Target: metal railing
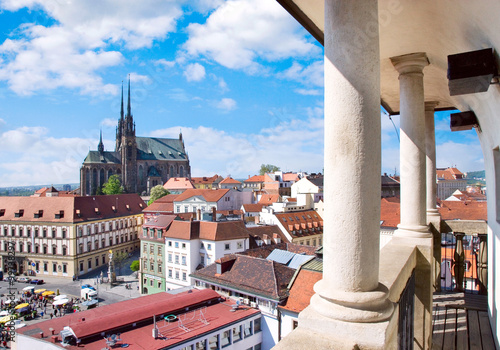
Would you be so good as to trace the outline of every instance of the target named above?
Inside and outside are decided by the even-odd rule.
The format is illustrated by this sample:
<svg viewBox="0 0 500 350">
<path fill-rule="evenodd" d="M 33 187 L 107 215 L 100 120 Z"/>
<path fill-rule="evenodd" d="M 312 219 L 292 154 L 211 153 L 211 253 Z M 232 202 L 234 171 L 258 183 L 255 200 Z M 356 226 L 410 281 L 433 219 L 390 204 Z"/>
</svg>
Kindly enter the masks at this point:
<svg viewBox="0 0 500 350">
<path fill-rule="evenodd" d="M 398 336 L 398 350 L 413 350 L 414 338 L 414 307 L 415 285 L 415 272 L 413 271 L 402 294 L 398 303 L 399 309 Z"/>
<path fill-rule="evenodd" d="M 455 291 L 478 294 L 487 294 L 487 239 L 486 234 L 468 235 L 458 232 L 452 233 L 441 233 L 441 291 Z"/>
</svg>

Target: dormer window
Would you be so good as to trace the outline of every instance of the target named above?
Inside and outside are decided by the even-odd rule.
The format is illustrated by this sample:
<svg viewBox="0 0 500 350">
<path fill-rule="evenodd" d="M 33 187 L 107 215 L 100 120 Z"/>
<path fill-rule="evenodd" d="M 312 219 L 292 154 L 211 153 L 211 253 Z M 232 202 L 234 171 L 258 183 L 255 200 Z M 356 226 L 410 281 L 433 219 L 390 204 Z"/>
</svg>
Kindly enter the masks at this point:
<svg viewBox="0 0 500 350">
<path fill-rule="evenodd" d="M 39 211 L 34 213 L 34 218 L 39 218 L 43 217 L 43 210 L 39 210 Z"/>
<path fill-rule="evenodd" d="M 76 211 L 77 216 L 80 218 L 81 216 L 81 212 L 78 208 Z"/>
<path fill-rule="evenodd" d="M 100 215 L 99 208 L 95 208 L 94 210 L 97 215 Z"/>
<path fill-rule="evenodd" d="M 25 210 L 21 209 L 19 211 L 15 213 L 15 217 L 17 218 L 19 217 L 23 217 L 24 213 L 24 211 Z"/>
<path fill-rule="evenodd" d="M 55 215 L 55 219 L 59 219 L 64 218 L 64 211 L 62 210 L 60 210 L 58 214 L 57 212 Z"/>
<path fill-rule="evenodd" d="M 114 206 L 112 206 L 112 211 L 116 213 L 117 211 L 116 207 Z"/>
<path fill-rule="evenodd" d="M 5 209 L 0 209 L 0 216 L 4 216 L 5 214 Z"/>
<path fill-rule="evenodd" d="M 129 212 L 131 210 L 129 205 L 127 203 L 126 207 Z"/>
</svg>

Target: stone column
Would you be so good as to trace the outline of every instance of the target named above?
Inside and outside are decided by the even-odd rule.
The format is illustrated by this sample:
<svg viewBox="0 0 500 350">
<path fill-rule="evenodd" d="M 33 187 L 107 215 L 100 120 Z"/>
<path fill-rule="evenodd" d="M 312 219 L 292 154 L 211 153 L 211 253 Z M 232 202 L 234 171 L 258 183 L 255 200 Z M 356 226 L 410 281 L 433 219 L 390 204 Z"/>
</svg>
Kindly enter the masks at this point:
<svg viewBox="0 0 500 350">
<path fill-rule="evenodd" d="M 436 157 L 434 111 L 438 104 L 438 102 L 433 101 L 431 102 L 425 102 L 425 129 L 426 151 L 426 169 L 427 209 L 427 223 L 432 222 L 439 221 L 440 216 L 438 211 L 436 197 L 437 199 L 436 166 Z"/>
<path fill-rule="evenodd" d="M 400 114 L 401 118 L 400 125 L 401 132 L 400 139 L 400 176 L 401 220 L 395 235 L 401 236 L 426 238 L 430 236 L 427 224 L 426 209 L 426 180 L 425 123 L 423 70 L 429 63 L 426 53 L 415 53 L 391 58 L 392 63 L 399 73 L 400 89 Z"/>
<path fill-rule="evenodd" d="M 379 284 L 379 265 L 381 160 L 380 91 L 380 69 L 378 23 L 378 5 L 376 0 L 345 1 L 341 0 L 325 0 L 325 141 L 324 214 L 323 247 L 324 251 L 323 278 L 313 287 L 316 293 L 311 300 L 311 306 L 302 312 L 299 321 L 299 326 L 336 337 L 343 341 L 354 341 L 359 344 L 384 344 L 385 333 L 377 327 L 392 315 L 393 305 L 387 300 L 387 289 Z"/>
</svg>

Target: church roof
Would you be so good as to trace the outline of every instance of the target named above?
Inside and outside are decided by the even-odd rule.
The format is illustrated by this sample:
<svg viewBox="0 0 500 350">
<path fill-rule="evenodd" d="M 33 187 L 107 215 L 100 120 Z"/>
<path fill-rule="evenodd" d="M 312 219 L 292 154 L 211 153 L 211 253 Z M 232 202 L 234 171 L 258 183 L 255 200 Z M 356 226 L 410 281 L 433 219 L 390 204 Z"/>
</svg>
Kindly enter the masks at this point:
<svg viewBox="0 0 500 350">
<path fill-rule="evenodd" d="M 117 164 L 121 164 L 121 156 L 119 152 L 114 152 L 104 151 L 101 158 L 101 153 L 98 151 L 89 151 L 89 152 L 83 163 L 85 164 L 92 163 L 100 163 Z"/>
<path fill-rule="evenodd" d="M 137 160 L 187 160 L 188 158 L 182 141 L 178 139 L 157 138 L 143 137 L 136 137 L 137 149 Z"/>
</svg>

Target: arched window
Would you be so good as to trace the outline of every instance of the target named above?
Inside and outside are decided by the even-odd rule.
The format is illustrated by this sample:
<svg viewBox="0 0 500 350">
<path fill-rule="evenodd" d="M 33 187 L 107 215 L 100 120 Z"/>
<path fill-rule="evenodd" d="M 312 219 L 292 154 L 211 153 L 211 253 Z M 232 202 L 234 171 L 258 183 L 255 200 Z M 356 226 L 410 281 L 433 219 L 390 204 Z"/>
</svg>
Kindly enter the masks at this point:
<svg viewBox="0 0 500 350">
<path fill-rule="evenodd" d="M 87 251 L 90 251 L 91 249 L 91 242 L 89 242 L 91 241 L 87 242 Z"/>
<path fill-rule="evenodd" d="M 112 169 L 109 169 L 108 172 L 107 179 L 109 179 L 113 174 L 113 173 Z"/>
<path fill-rule="evenodd" d="M 169 173 L 170 177 L 175 177 L 174 168 L 172 164 L 170 167 L 170 175 Z"/>
<path fill-rule="evenodd" d="M 96 188 L 97 190 L 98 182 L 98 178 L 97 169 L 94 168 L 92 171 L 92 190 L 91 188 L 92 193 L 90 194 L 95 194 Z"/>
<path fill-rule="evenodd" d="M 139 177 L 139 183 L 142 185 L 144 185 L 145 182 L 144 169 L 142 165 L 139 165 L 138 173 Z"/>
<path fill-rule="evenodd" d="M 57 247 L 54 243 L 54 245 L 52 245 L 52 253 L 53 255 L 57 254 Z"/>
<path fill-rule="evenodd" d="M 180 166 L 179 175 L 180 177 L 184 177 L 184 167 L 182 166 Z"/>
<path fill-rule="evenodd" d="M 88 168 L 87 168 L 85 172 L 85 193 L 88 194 L 90 193 L 90 172 Z"/>
<path fill-rule="evenodd" d="M 99 186 L 102 186 L 105 182 L 105 173 L 104 169 L 101 169 L 99 173 Z"/>
</svg>

